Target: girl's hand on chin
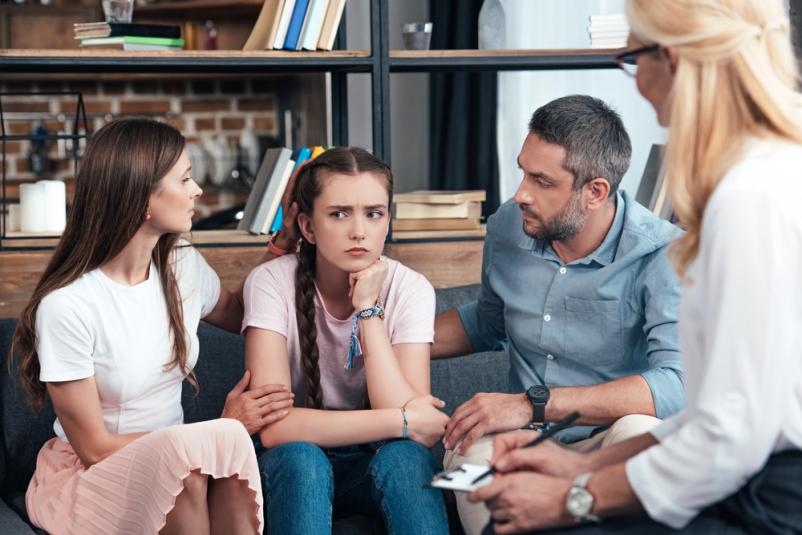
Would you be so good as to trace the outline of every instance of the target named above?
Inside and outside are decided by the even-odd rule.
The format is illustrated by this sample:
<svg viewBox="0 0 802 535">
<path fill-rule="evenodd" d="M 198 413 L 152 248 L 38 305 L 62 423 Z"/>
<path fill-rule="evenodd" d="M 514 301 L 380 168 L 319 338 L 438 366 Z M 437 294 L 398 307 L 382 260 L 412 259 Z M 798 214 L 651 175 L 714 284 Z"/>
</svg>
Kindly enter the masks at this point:
<svg viewBox="0 0 802 535">
<path fill-rule="evenodd" d="M 352 300 L 352 304 L 357 311 L 372 307 L 375 303 L 377 298 L 380 294 L 388 269 L 387 264 L 379 259 L 366 268 L 358 272 L 349 274 L 350 293 Z"/>
</svg>

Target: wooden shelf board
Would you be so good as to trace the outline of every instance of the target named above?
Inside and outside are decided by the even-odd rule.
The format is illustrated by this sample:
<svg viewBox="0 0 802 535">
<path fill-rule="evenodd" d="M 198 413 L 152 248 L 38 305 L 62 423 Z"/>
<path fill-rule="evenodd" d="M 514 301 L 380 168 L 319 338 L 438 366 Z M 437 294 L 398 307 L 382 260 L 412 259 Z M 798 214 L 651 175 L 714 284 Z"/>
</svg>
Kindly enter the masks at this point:
<svg viewBox="0 0 802 535">
<path fill-rule="evenodd" d="M 392 50 L 388 53 L 390 58 L 405 59 L 455 58 L 486 58 L 509 57 L 530 57 L 599 56 L 604 57 L 621 51 L 621 49 L 515 49 L 493 50 L 458 49 L 456 50 Z"/>
<path fill-rule="evenodd" d="M 5 72 L 48 73 L 62 72 L 133 73 L 246 73 L 250 74 L 335 71 L 340 72 L 370 72 L 373 61 L 368 51 L 360 50 L 303 52 L 297 51 L 255 51 L 227 50 L 206 51 L 194 50 L 160 51 L 83 50 L 68 49 L 0 49 L 0 70 Z"/>
<path fill-rule="evenodd" d="M 244 231 L 233 229 L 231 230 L 211 230 L 190 232 L 182 236 L 193 244 L 201 247 L 210 246 L 233 246 L 266 245 L 267 241 L 267 235 L 254 235 Z M 32 233 L 13 231 L 7 233 L 6 238 L 2 240 L 2 248 L 11 250 L 53 248 L 57 245 L 59 237 L 49 233 Z"/>
<path fill-rule="evenodd" d="M 236 59 L 249 58 L 259 59 L 266 58 L 277 58 L 290 60 L 317 59 L 336 59 L 369 58 L 370 52 L 362 50 L 328 51 L 283 51 L 279 50 L 253 51 L 229 50 L 190 50 L 168 51 L 141 51 L 99 50 L 27 49 L 0 49 L 0 58 L 73 58 L 77 60 L 96 57 L 121 59 L 136 58 L 202 58 Z"/>
</svg>

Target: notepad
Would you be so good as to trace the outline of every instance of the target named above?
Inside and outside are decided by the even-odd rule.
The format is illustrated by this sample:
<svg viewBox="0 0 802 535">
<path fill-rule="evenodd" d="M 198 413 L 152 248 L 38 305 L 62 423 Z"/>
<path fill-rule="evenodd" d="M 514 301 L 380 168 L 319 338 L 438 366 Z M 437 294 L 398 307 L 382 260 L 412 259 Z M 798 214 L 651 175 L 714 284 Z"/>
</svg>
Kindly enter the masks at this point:
<svg viewBox="0 0 802 535">
<path fill-rule="evenodd" d="M 493 476 L 487 476 L 475 484 L 471 482 L 487 470 L 487 466 L 468 464 L 463 464 L 457 468 L 436 474 L 430 484 L 431 487 L 463 492 L 471 492 L 492 482 Z"/>
</svg>

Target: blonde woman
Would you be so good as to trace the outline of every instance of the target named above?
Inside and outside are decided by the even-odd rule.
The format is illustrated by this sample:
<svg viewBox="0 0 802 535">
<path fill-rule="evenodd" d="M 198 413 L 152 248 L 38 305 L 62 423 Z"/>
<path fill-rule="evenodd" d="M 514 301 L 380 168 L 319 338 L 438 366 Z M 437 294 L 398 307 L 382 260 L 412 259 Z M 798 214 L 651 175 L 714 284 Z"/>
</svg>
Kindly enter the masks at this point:
<svg viewBox="0 0 802 535">
<path fill-rule="evenodd" d="M 663 533 L 681 529 L 686 533 L 798 533 L 802 528 L 802 308 L 802 212 L 798 207 L 802 192 L 802 100 L 796 86 L 796 65 L 791 46 L 788 20 L 781 0 L 627 0 L 627 15 L 632 29 L 627 50 L 617 59 L 635 69 L 638 89 L 655 108 L 659 122 L 671 128 L 665 161 L 673 208 L 687 231 L 672 250 L 675 266 L 684 286 L 678 322 L 688 401 L 687 409 L 648 433 L 590 455 L 577 454 L 547 443 L 532 449 L 516 449 L 533 436 L 528 432 L 498 437 L 493 460 L 502 475 L 470 496 L 490 506 L 495 533 L 517 533 L 618 515 L 599 526 L 576 528 L 571 533 Z"/>
</svg>

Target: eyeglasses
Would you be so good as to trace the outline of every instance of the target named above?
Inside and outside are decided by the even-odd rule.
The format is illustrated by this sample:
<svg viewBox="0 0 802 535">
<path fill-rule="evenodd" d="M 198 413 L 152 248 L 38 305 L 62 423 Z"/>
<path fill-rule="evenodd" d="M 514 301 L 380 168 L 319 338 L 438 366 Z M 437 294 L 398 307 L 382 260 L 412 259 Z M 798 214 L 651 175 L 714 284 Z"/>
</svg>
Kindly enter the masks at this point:
<svg viewBox="0 0 802 535">
<path fill-rule="evenodd" d="M 660 49 L 660 44 L 650 44 L 636 49 L 623 52 L 615 56 L 614 60 L 623 71 L 630 76 L 635 77 L 637 70 L 637 56 L 642 54 L 656 51 Z"/>
</svg>

